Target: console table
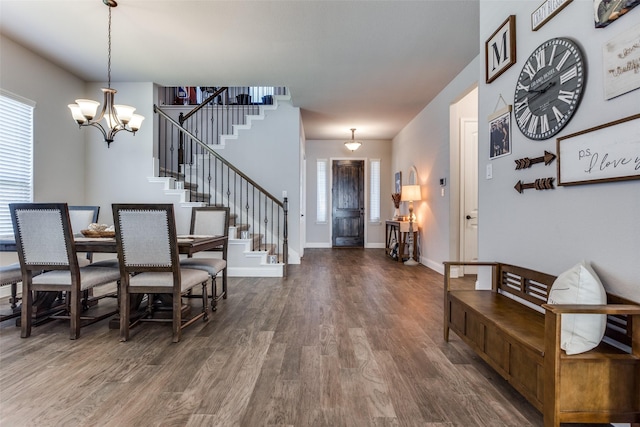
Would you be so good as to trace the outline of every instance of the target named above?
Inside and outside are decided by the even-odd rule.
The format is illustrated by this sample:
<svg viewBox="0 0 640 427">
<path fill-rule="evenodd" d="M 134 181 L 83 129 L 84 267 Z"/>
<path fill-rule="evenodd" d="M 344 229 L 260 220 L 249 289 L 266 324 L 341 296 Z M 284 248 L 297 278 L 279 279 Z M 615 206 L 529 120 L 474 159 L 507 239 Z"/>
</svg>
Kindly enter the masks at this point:
<svg viewBox="0 0 640 427">
<path fill-rule="evenodd" d="M 398 262 L 402 262 L 407 259 L 409 259 L 408 251 L 409 221 L 386 220 L 386 254 L 391 256 L 392 252 L 392 244 L 394 241 L 398 243 L 398 247 L 397 258 Z M 418 261 L 418 243 L 419 229 L 418 225 L 414 221 L 413 228 L 413 259 Z M 406 250 L 407 254 L 405 256 L 405 246 L 407 246 Z"/>
</svg>

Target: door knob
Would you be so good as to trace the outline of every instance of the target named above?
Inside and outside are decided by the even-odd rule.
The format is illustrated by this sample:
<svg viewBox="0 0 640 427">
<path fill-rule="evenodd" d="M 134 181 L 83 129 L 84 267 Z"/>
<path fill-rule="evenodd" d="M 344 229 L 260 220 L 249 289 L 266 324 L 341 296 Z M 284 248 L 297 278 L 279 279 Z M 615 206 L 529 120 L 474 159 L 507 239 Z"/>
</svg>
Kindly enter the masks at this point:
<svg viewBox="0 0 640 427">
<path fill-rule="evenodd" d="M 468 220 L 473 219 L 475 219 L 475 217 L 471 217 L 470 215 L 466 215 L 466 219 Z"/>
</svg>

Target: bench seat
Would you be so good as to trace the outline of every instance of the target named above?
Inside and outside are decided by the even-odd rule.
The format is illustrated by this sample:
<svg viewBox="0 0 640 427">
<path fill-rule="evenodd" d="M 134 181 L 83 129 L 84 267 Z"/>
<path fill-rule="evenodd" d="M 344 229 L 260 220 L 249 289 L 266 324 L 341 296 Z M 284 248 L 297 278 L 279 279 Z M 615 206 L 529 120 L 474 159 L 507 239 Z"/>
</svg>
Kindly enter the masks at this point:
<svg viewBox="0 0 640 427">
<path fill-rule="evenodd" d="M 634 427 L 640 427 L 640 384 L 640 328 L 633 328 L 633 324 L 640 325 L 640 305 L 632 301 L 607 293 L 607 305 L 546 305 L 547 295 L 556 277 L 541 272 L 501 263 L 445 263 L 444 310 L 444 339 L 448 342 L 450 329 L 454 332 L 535 407 L 543 413 L 544 427 L 559 427 L 561 423 L 586 423 L 629 422 Z M 607 326 L 604 340 L 594 349 L 580 354 L 568 355 L 560 348 L 561 316 L 570 313 L 607 314 Z M 492 268 L 492 290 L 470 290 L 450 289 L 451 267 L 463 265 L 483 266 Z"/>
</svg>

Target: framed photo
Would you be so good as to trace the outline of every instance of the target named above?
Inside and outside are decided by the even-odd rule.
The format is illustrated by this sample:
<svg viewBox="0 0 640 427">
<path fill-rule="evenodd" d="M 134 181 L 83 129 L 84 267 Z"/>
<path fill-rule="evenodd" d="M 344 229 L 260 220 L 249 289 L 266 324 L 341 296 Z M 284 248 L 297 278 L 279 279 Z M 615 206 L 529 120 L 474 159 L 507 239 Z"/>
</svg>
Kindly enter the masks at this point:
<svg viewBox="0 0 640 427">
<path fill-rule="evenodd" d="M 639 4 L 640 4 L 640 0 L 594 0 L 594 22 L 596 28 L 602 28 L 607 26 L 611 23 L 625 14 Z"/>
<path fill-rule="evenodd" d="M 490 83 L 498 77 L 511 66 L 516 63 L 516 30 L 515 25 L 516 15 L 510 15 L 485 43 L 485 61 L 486 83 Z"/>
<path fill-rule="evenodd" d="M 500 110 L 493 114 L 489 117 L 490 129 L 490 159 L 501 157 L 511 153 L 511 107 L 509 104 L 507 107 Z"/>
<path fill-rule="evenodd" d="M 638 67 L 640 64 L 640 24 L 631 28 L 608 41 L 603 47 L 604 85 L 605 99 L 610 99 L 634 90 L 640 88 L 640 73 Z"/>
<path fill-rule="evenodd" d="M 394 190 L 395 193 L 399 194 L 401 193 L 402 185 L 402 173 L 400 172 L 396 172 L 395 174 L 394 181 L 395 185 Z"/>
<path fill-rule="evenodd" d="M 545 0 L 531 15 L 531 23 L 532 31 L 536 31 L 540 28 L 545 24 L 563 9 L 570 3 L 574 0 Z"/>
<path fill-rule="evenodd" d="M 640 179 L 640 114 L 632 116 L 563 137 L 557 139 L 558 169 L 558 185 L 564 186 L 628 180 Z"/>
</svg>

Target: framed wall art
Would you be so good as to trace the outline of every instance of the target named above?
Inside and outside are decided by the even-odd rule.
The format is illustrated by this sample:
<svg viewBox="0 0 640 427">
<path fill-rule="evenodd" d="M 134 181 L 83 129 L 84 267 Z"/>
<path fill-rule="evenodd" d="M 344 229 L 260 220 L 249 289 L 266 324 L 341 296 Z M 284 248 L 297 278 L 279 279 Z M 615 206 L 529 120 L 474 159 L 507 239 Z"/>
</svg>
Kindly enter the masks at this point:
<svg viewBox="0 0 640 427">
<path fill-rule="evenodd" d="M 489 117 L 490 129 L 490 151 L 489 155 L 490 159 L 501 157 L 511 153 L 511 116 L 512 106 L 510 105 L 506 105 L 508 106 L 497 111 Z"/>
<path fill-rule="evenodd" d="M 640 114 L 632 116 L 562 137 L 557 139 L 557 149 L 558 185 L 564 186 L 628 180 L 640 179 Z"/>
<path fill-rule="evenodd" d="M 486 83 L 490 83 L 498 77 L 511 66 L 516 63 L 516 30 L 515 26 L 516 18 L 514 14 L 507 18 L 485 43 L 485 61 Z"/>
<path fill-rule="evenodd" d="M 540 28 L 557 14 L 569 4 L 574 0 L 545 0 L 531 15 L 531 23 L 532 31 L 536 31 Z"/>
<path fill-rule="evenodd" d="M 605 99 L 610 99 L 631 91 L 640 88 L 640 24 L 633 27 L 613 38 L 603 45 L 604 87 Z"/>
<path fill-rule="evenodd" d="M 640 4 L 640 0 L 594 0 L 594 20 L 596 28 L 602 28 L 607 26 L 620 17 L 639 4 Z"/>
<path fill-rule="evenodd" d="M 396 172 L 394 178 L 394 192 L 398 194 L 402 193 L 401 192 L 402 186 L 402 172 Z"/>
</svg>

